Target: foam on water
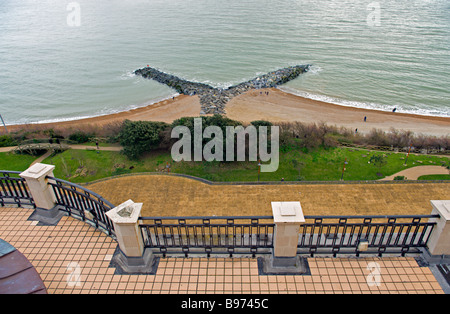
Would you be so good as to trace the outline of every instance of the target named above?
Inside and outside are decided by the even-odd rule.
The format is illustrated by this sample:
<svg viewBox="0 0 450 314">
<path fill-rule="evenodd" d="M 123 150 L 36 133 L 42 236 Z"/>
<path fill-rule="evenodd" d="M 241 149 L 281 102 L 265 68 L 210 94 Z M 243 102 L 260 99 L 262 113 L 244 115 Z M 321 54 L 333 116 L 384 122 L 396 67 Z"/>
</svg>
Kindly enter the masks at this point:
<svg viewBox="0 0 450 314">
<path fill-rule="evenodd" d="M 427 116 L 431 116 L 450 117 L 450 110 L 444 111 L 434 109 L 429 109 L 424 106 L 411 109 L 402 105 L 384 105 L 376 103 L 361 102 L 345 100 L 323 95 L 297 90 L 290 87 L 281 86 L 277 88 L 289 94 L 291 94 L 305 98 L 319 101 L 342 106 L 358 108 L 391 112 L 396 108 L 396 112 L 419 115 Z"/>
</svg>

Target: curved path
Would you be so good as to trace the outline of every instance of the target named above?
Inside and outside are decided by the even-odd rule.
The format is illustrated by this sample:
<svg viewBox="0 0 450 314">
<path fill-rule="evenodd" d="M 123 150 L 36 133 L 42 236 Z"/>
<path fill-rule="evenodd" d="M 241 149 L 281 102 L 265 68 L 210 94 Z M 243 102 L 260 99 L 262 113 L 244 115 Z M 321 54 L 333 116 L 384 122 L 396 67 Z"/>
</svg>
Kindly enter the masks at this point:
<svg viewBox="0 0 450 314">
<path fill-rule="evenodd" d="M 425 175 L 442 174 L 449 174 L 449 170 L 444 167 L 440 166 L 418 166 L 410 168 L 409 168 L 392 175 L 379 180 L 385 181 L 389 180 L 393 180 L 397 176 L 405 176 L 407 181 L 408 180 L 416 180 L 421 176 Z"/>
</svg>

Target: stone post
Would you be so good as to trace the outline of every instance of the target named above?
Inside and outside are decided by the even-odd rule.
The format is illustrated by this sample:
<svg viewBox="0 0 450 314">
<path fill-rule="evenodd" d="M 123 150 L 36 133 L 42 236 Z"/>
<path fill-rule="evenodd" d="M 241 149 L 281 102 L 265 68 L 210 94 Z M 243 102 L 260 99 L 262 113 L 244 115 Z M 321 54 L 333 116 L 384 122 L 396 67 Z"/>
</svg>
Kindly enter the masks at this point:
<svg viewBox="0 0 450 314">
<path fill-rule="evenodd" d="M 62 214 L 55 205 L 56 199 L 53 189 L 48 183 L 47 175 L 53 177 L 53 171 L 56 167 L 53 165 L 49 165 L 40 163 L 36 163 L 20 174 L 20 177 L 25 179 L 29 190 L 37 207 L 31 218 L 48 224 L 54 224 L 58 222 Z"/>
<path fill-rule="evenodd" d="M 52 209 L 55 205 L 56 198 L 50 185 L 48 185 L 48 179 L 46 179 L 47 175 L 53 177 L 53 171 L 56 167 L 53 165 L 48 165 L 40 163 L 36 163 L 20 174 L 20 177 L 24 178 L 26 181 L 31 194 L 37 207 L 48 210 Z"/>
<path fill-rule="evenodd" d="M 268 273 L 305 273 L 305 269 L 304 260 L 297 256 L 297 248 L 299 236 L 299 231 L 301 224 L 305 222 L 305 220 L 300 202 L 271 202 L 275 226 L 274 235 L 274 246 L 273 253 L 269 261 L 265 266 L 265 271 Z"/>
<path fill-rule="evenodd" d="M 438 214 L 441 218 L 435 218 L 431 219 L 431 221 L 435 220 L 437 223 L 434 228 L 429 238 L 427 243 L 429 254 L 432 256 L 450 256 L 450 200 L 432 200 L 431 204 L 433 208 L 432 213 L 433 215 Z"/>
<path fill-rule="evenodd" d="M 143 203 L 135 203 L 131 200 L 129 200 L 105 213 L 113 223 L 116 236 L 119 247 L 119 253 L 114 256 L 114 260 L 122 269 L 125 273 L 147 273 L 151 272 L 152 262 L 152 255 L 150 250 L 145 250 L 142 234 L 140 230 L 138 222 Z"/>
</svg>

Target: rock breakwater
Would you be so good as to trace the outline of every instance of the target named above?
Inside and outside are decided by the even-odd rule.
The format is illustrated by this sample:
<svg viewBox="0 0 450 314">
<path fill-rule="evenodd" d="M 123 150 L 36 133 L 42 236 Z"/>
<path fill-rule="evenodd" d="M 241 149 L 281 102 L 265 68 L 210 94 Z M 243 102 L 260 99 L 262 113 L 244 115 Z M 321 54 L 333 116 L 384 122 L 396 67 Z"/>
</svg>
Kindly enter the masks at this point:
<svg viewBox="0 0 450 314">
<path fill-rule="evenodd" d="M 225 114 L 225 106 L 228 101 L 234 97 L 253 89 L 272 88 L 286 83 L 296 78 L 301 74 L 308 71 L 310 65 L 298 65 L 277 70 L 254 78 L 248 81 L 235 85 L 229 87 L 225 89 L 221 88 L 215 88 L 209 85 L 201 83 L 188 81 L 173 75 L 168 74 L 151 67 L 146 67 L 135 71 L 135 75 L 140 75 L 145 78 L 151 79 L 175 89 L 178 93 L 188 95 L 198 95 L 200 100 L 201 108 L 200 114 Z"/>
</svg>

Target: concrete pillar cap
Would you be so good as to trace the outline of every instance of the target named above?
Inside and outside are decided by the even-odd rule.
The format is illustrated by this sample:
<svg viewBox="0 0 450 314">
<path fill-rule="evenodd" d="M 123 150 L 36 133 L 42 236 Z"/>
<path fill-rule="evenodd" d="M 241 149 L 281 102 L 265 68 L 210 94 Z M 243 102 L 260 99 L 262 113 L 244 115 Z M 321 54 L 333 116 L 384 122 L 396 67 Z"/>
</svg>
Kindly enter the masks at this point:
<svg viewBox="0 0 450 314">
<path fill-rule="evenodd" d="M 114 223 L 121 224 L 136 224 L 140 216 L 141 210 L 144 203 L 134 203 L 131 199 L 108 211 L 106 214 Z"/>
<path fill-rule="evenodd" d="M 450 220 L 450 200 L 431 200 L 432 207 L 446 220 Z"/>
<path fill-rule="evenodd" d="M 275 223 L 304 223 L 305 220 L 300 202 L 295 201 L 293 202 L 271 202 L 274 220 Z"/>
<path fill-rule="evenodd" d="M 21 177 L 27 179 L 39 179 L 43 177 L 45 178 L 48 174 L 49 174 L 55 169 L 55 165 L 49 165 L 40 163 L 36 163 L 20 174 Z"/>
</svg>

